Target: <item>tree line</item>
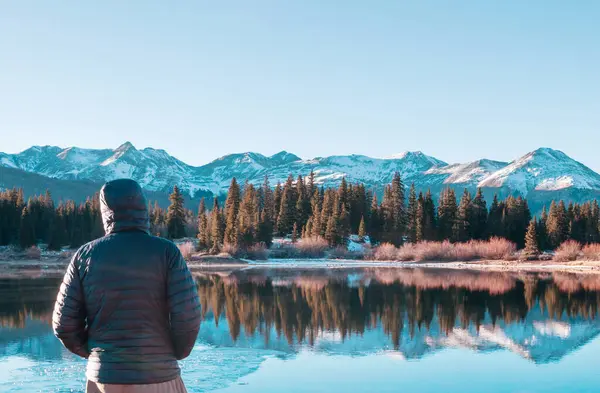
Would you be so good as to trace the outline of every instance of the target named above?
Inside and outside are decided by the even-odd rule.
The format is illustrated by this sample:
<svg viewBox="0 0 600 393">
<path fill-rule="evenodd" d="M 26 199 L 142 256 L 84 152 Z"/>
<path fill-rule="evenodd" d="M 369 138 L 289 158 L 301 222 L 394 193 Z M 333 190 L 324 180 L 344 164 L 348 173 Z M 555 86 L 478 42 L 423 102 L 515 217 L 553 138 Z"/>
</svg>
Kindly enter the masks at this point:
<svg viewBox="0 0 600 393">
<path fill-rule="evenodd" d="M 224 204 L 218 198 L 208 201 L 202 198 L 197 213 L 185 208 L 183 195 L 176 185 L 170 197 L 170 206 L 164 210 L 157 202 L 149 203 L 150 230 L 153 234 L 173 239 L 197 237 L 198 249 L 216 253 L 227 247 L 247 249 L 259 244 L 270 247 L 275 236 L 289 236 L 293 242 L 303 238 L 324 238 L 331 247 L 344 245 L 352 233 L 362 238 L 369 237 L 372 244 L 389 243 L 399 246 L 406 242 L 441 241 L 460 242 L 502 237 L 530 250 L 553 250 L 566 240 L 572 239 L 584 244 L 600 242 L 600 210 L 597 200 L 581 204 L 554 202 L 537 217 L 532 217 L 526 198 L 510 196 L 502 200 L 495 196 L 489 206 L 480 189 L 473 196 L 467 189 L 458 199 L 454 189 L 448 188 L 442 191 L 436 201 L 430 191 L 417 193 L 413 183 L 407 190 L 398 172 L 394 176 L 392 182 L 385 187 L 380 201 L 377 195 L 360 183 L 352 184 L 342 179 L 338 188 L 326 188 L 315 184 L 315 176 L 312 172 L 307 178 L 289 176 L 285 183 L 272 187 L 267 176 L 260 187 L 247 182 L 241 186 L 236 179 L 232 179 Z M 13 189 L 0 192 L 0 245 L 16 244 L 24 248 L 43 242 L 56 251 L 65 246 L 75 247 L 103 235 L 98 194 L 77 205 L 74 201 L 64 201 L 55 206 L 50 193 L 32 197 L 25 201 L 22 189 Z"/>
</svg>

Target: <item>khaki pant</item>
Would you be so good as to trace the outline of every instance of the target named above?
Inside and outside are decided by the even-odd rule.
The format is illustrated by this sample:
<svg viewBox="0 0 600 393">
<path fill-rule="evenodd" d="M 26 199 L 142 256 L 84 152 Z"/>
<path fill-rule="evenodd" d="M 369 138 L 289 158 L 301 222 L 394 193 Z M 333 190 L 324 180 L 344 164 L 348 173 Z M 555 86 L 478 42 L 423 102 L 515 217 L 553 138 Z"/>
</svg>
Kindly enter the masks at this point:
<svg viewBox="0 0 600 393">
<path fill-rule="evenodd" d="M 188 393 L 181 378 L 179 377 L 171 381 L 156 384 L 136 385 L 103 384 L 90 381 L 87 380 L 86 393 Z"/>
</svg>

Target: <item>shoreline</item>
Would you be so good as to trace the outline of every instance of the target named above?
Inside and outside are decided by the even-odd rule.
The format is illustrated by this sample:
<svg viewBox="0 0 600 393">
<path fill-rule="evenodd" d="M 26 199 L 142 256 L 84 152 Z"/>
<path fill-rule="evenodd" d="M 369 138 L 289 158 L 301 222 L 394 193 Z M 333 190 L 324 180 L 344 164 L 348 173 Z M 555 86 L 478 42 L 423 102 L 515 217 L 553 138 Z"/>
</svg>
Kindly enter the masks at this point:
<svg viewBox="0 0 600 393">
<path fill-rule="evenodd" d="M 192 271 L 241 269 L 250 268 L 268 268 L 289 269 L 300 268 L 304 269 L 317 268 L 338 269 L 355 268 L 441 269 L 470 270 L 496 272 L 560 272 L 573 273 L 600 274 L 600 261 L 577 261 L 560 263 L 551 261 L 515 261 L 493 260 L 444 262 L 416 262 L 376 261 L 329 259 L 274 259 L 263 261 L 256 261 L 216 256 L 207 256 L 188 260 L 188 265 Z M 0 278 L 8 279 L 27 278 L 37 278 L 63 275 L 70 259 L 46 258 L 40 260 L 28 259 L 0 260 Z"/>
</svg>

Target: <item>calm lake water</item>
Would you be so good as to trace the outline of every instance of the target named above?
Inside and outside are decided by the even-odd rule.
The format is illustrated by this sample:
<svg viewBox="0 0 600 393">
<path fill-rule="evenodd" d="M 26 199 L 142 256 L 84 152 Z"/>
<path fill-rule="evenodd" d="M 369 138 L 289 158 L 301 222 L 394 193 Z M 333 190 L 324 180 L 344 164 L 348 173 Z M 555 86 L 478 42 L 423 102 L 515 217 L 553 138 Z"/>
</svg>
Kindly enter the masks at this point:
<svg viewBox="0 0 600 393">
<path fill-rule="evenodd" d="M 279 269 L 275 267 L 255 267 L 236 271 L 195 272 L 204 316 L 197 344 L 189 359 L 182 362 L 183 378 L 190 392 L 398 392 L 546 392 L 600 392 L 600 321 L 597 314 L 600 301 L 600 276 L 559 273 L 490 273 L 425 269 L 376 268 L 366 269 Z M 52 334 L 50 324 L 53 303 L 61 277 L 38 279 L 0 279 L 0 392 L 83 392 L 85 362 L 67 353 Z"/>
</svg>

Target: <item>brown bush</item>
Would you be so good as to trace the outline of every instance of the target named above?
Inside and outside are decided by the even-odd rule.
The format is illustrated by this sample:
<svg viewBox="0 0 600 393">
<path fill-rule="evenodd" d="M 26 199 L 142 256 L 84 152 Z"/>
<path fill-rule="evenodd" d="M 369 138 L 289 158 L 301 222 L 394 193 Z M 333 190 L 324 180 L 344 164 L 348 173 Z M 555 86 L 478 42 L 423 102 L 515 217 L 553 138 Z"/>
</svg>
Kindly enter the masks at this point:
<svg viewBox="0 0 600 393">
<path fill-rule="evenodd" d="M 37 260 L 41 259 L 41 251 L 39 247 L 35 246 L 32 246 L 26 250 L 25 253 L 26 257 L 29 259 L 33 259 Z"/>
<path fill-rule="evenodd" d="M 584 260 L 585 259 L 591 261 L 600 261 L 600 244 L 596 243 L 594 244 L 589 244 L 583 247 L 582 252 Z"/>
<path fill-rule="evenodd" d="M 326 240 L 320 237 L 303 238 L 292 246 L 297 250 L 297 257 L 306 258 L 323 258 L 327 249 L 328 249 L 328 244 Z"/>
<path fill-rule="evenodd" d="M 575 261 L 581 253 L 582 249 L 582 245 L 578 242 L 573 240 L 568 240 L 563 242 L 555 252 L 553 259 L 553 261 L 562 262 Z"/>
<path fill-rule="evenodd" d="M 465 243 L 450 243 L 449 241 L 437 242 L 426 241 L 414 244 L 408 243 L 398 248 L 388 243 L 383 244 L 376 248 L 372 258 L 381 261 L 409 261 L 432 262 L 467 261 L 484 259 L 495 260 L 507 260 L 514 257 L 516 250 L 516 245 L 507 240 L 500 238 L 493 238 L 489 241 L 477 241 L 473 240 Z"/>
<path fill-rule="evenodd" d="M 485 242 L 479 242 L 482 248 L 481 252 L 483 258 L 493 260 L 506 260 L 514 258 L 517 249 L 515 244 L 506 239 L 497 237 L 492 237 L 489 241 Z"/>
<path fill-rule="evenodd" d="M 220 252 L 220 256 L 226 255 L 230 257 L 238 257 L 240 251 L 238 247 L 234 245 L 230 244 L 224 244 L 221 248 Z"/>
<path fill-rule="evenodd" d="M 398 250 L 393 244 L 389 243 L 383 243 L 377 247 L 374 251 L 374 259 L 380 261 L 394 261 L 398 260 Z"/>
<path fill-rule="evenodd" d="M 415 245 L 415 260 L 420 261 L 447 261 L 454 260 L 453 253 L 453 246 L 448 240 L 443 242 L 420 242 Z"/>
<path fill-rule="evenodd" d="M 411 243 L 406 243 L 396 250 L 396 260 L 401 261 L 414 261 L 416 258 L 416 245 Z"/>
<path fill-rule="evenodd" d="M 264 243 L 260 243 L 252 246 L 247 250 L 244 252 L 246 258 L 253 260 L 267 260 L 269 256 L 269 252 L 265 244 Z"/>
<path fill-rule="evenodd" d="M 190 260 L 192 256 L 195 249 L 195 248 L 194 244 L 190 241 L 187 242 L 178 244 L 177 246 L 179 249 L 183 257 L 186 261 Z"/>
</svg>

